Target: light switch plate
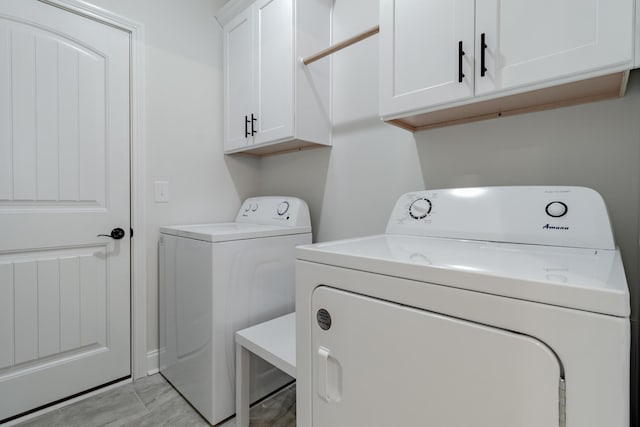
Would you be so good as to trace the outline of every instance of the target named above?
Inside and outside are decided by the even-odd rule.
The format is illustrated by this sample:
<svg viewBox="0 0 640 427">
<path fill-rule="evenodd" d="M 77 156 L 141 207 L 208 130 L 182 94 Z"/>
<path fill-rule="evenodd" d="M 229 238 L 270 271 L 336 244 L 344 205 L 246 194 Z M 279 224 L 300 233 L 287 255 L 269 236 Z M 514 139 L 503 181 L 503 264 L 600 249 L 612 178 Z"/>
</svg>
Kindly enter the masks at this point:
<svg viewBox="0 0 640 427">
<path fill-rule="evenodd" d="M 167 181 L 155 181 L 155 202 L 160 203 L 169 203 L 169 185 Z"/>
</svg>

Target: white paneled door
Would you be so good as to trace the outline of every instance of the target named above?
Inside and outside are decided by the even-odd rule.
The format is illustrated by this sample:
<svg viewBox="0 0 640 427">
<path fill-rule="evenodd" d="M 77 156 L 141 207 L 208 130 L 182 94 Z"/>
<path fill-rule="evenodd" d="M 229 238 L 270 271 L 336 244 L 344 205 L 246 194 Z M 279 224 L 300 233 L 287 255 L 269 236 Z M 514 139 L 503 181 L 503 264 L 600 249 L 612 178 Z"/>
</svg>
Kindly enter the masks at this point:
<svg viewBox="0 0 640 427">
<path fill-rule="evenodd" d="M 127 376 L 130 372 L 130 236 L 129 131 L 129 33 L 35 0 L 1 0 L 0 5 L 0 421 L 69 396 Z M 126 231 L 122 239 L 96 236 L 110 234 L 115 227 Z"/>
</svg>

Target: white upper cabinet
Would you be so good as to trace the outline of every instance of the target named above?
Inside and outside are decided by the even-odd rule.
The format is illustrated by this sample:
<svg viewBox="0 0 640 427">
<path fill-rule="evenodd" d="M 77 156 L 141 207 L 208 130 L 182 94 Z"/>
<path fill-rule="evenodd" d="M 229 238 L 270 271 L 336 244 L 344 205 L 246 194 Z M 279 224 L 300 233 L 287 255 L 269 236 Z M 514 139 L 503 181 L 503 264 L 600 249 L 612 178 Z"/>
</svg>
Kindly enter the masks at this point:
<svg viewBox="0 0 640 427">
<path fill-rule="evenodd" d="M 632 68 L 634 49 L 634 0 L 447 0 L 380 0 L 380 114 L 386 120 L 403 127 L 413 130 L 531 110 L 616 96 L 624 92 L 627 75 L 622 72 Z"/>
<path fill-rule="evenodd" d="M 493 0 L 476 0 L 476 34 L 477 40 L 476 94 L 480 95 L 495 91 L 514 88 L 617 66 L 630 67 L 633 49 L 633 4 L 631 0 L 511 0 L 507 1 Z M 483 50 L 486 70 L 482 76 L 482 60 Z M 483 34 L 486 47 L 481 46 Z"/>
<path fill-rule="evenodd" d="M 472 97 L 474 93 L 474 0 L 453 0 L 449 1 L 435 0 L 408 1 L 403 0 L 381 0 L 380 26 L 388 32 L 380 38 L 381 55 L 380 60 L 381 96 L 381 116 L 416 109 L 426 105 L 434 105 Z"/>
<path fill-rule="evenodd" d="M 247 145 L 247 140 L 251 122 L 245 121 L 245 117 L 252 109 L 251 102 L 252 98 L 253 64 L 252 49 L 253 36 L 252 31 L 251 10 L 246 10 L 231 21 L 225 28 L 224 40 L 225 62 L 225 94 L 224 98 L 225 150 L 231 150 L 241 148 Z"/>
<path fill-rule="evenodd" d="M 331 144 L 330 85 L 330 59 L 305 66 L 299 59 L 312 54 L 329 46 L 331 41 L 331 0 L 232 0 L 223 7 L 218 16 L 224 31 L 224 98 L 224 141 L 225 153 L 247 152 L 262 155 L 314 146 Z"/>
<path fill-rule="evenodd" d="M 254 127 L 257 132 L 254 137 L 254 144 L 260 144 L 272 141 L 294 138 L 293 91 L 294 45 L 293 4 L 292 0 L 258 0 L 253 8 L 254 20 L 258 33 L 254 40 L 255 46 L 253 50 L 257 61 L 257 73 L 254 82 L 256 89 L 255 104 L 252 108 L 258 118 L 257 122 Z"/>
</svg>

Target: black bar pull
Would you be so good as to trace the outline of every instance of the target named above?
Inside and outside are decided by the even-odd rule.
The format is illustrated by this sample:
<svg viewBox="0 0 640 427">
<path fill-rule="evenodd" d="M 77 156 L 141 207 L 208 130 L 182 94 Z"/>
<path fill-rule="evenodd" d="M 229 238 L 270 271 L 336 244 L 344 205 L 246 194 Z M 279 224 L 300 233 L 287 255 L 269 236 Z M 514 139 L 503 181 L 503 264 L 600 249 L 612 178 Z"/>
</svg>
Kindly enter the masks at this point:
<svg viewBox="0 0 640 427">
<path fill-rule="evenodd" d="M 459 61 L 458 68 L 458 83 L 462 83 L 465 76 L 463 72 L 463 57 L 465 53 L 463 49 L 463 42 L 459 40 L 458 49 L 458 57 Z"/>
<path fill-rule="evenodd" d="M 249 134 L 248 129 L 249 120 L 247 115 L 245 115 L 245 138 L 247 138 Z"/>
<path fill-rule="evenodd" d="M 252 136 L 256 134 L 257 132 L 254 128 L 254 124 L 257 120 L 257 118 L 255 118 L 253 112 L 251 115 L 251 134 Z"/>
<path fill-rule="evenodd" d="M 485 53 L 486 51 L 487 45 L 485 41 L 486 36 L 484 32 L 481 35 L 481 77 L 485 77 L 487 70 L 485 60 Z"/>
</svg>

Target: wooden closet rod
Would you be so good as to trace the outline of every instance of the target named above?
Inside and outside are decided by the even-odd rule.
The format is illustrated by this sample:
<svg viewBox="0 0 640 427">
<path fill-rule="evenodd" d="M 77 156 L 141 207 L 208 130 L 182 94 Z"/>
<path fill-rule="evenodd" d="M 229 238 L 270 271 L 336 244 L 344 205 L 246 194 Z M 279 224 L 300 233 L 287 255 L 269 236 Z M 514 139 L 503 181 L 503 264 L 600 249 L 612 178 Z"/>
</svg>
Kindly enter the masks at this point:
<svg viewBox="0 0 640 427">
<path fill-rule="evenodd" d="M 379 26 L 375 26 L 348 39 L 344 40 L 329 47 L 315 54 L 303 59 L 303 64 L 308 65 L 316 61 L 334 53 L 360 41 L 361 41 L 378 33 L 379 31 Z"/>
</svg>

